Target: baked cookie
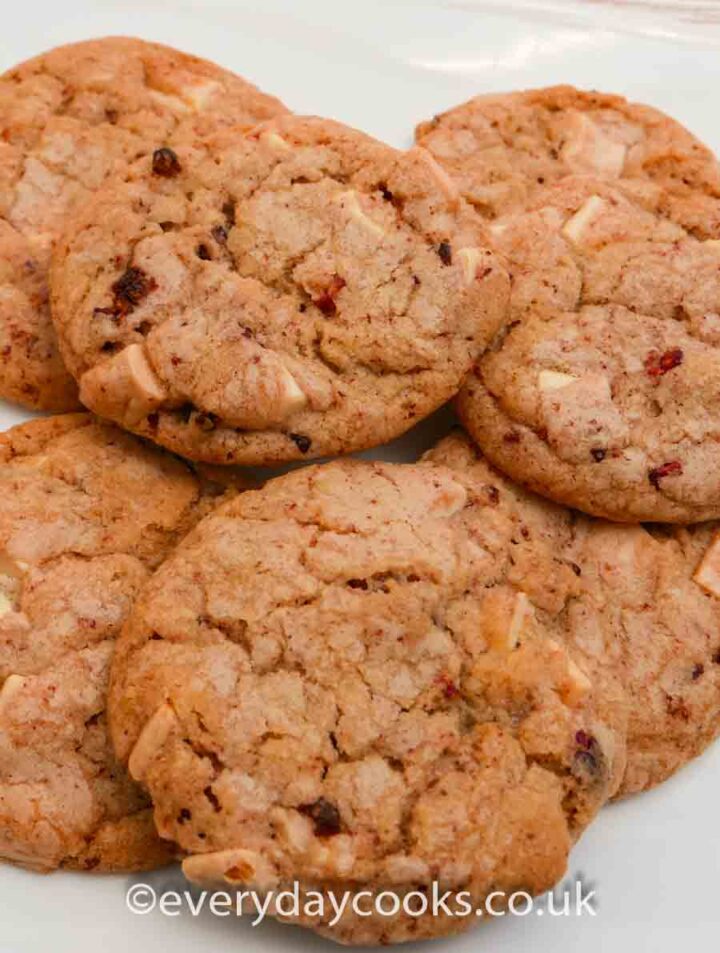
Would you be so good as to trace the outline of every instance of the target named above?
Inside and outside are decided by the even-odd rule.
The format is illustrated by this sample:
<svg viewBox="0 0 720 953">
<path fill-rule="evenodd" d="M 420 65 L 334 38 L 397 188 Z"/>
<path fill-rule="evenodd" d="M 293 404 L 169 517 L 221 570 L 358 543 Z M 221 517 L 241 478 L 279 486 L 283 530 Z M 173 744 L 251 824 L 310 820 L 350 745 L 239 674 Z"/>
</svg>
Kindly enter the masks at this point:
<svg viewBox="0 0 720 953">
<path fill-rule="evenodd" d="M 147 799 L 114 758 L 106 726 L 106 690 L 115 638 L 141 586 L 178 538 L 209 506 L 211 485 L 204 486 L 185 464 L 106 424 L 96 423 L 86 414 L 60 416 L 21 425 L 0 436 L 0 858 L 39 870 L 65 867 L 88 870 L 143 869 L 169 861 L 173 850 L 157 837 Z"/>
<path fill-rule="evenodd" d="M 76 385 L 63 367 L 49 315 L 47 277 L 51 247 L 68 214 L 86 203 L 103 181 L 119 174 L 126 163 L 144 154 L 155 154 L 157 164 L 168 163 L 167 147 L 176 141 L 232 123 L 252 124 L 285 111 L 281 104 L 238 77 L 206 61 L 142 40 L 112 37 L 60 47 L 16 67 L 0 76 L 0 362 L 0 396 L 32 407 L 56 411 L 72 409 L 78 405 Z"/>
<path fill-rule="evenodd" d="M 466 371 L 506 317 L 509 283 L 504 269 L 488 249 L 485 228 L 427 152 L 417 148 L 403 154 L 343 125 L 323 119 L 287 116 L 248 133 L 230 131 L 173 152 L 172 166 L 158 169 L 148 157 L 134 166 L 124 181 L 110 184 L 60 241 L 53 268 L 53 311 L 66 363 L 80 383 L 82 401 L 98 413 L 189 458 L 216 463 L 265 464 L 352 451 L 383 443 L 403 432 L 455 394 Z"/>
<path fill-rule="evenodd" d="M 703 750 L 720 732 L 720 542 L 717 523 L 666 529 L 649 526 L 625 526 L 588 518 L 557 507 L 517 487 L 490 466 L 464 436 L 455 435 L 441 442 L 425 459 L 442 464 L 498 496 L 497 517 L 515 525 L 515 539 L 546 552 L 547 537 L 538 514 L 564 528 L 555 534 L 558 566 L 572 565 L 575 578 L 545 565 L 546 586 L 556 585 L 554 605 L 535 604 L 542 625 L 564 643 L 595 685 L 600 711 L 627 710 L 627 765 L 618 794 L 636 793 L 660 783 Z"/>
<path fill-rule="evenodd" d="M 507 215 L 493 225 L 498 249 L 508 259 L 513 278 L 510 324 L 476 365 L 458 399 L 462 421 L 491 461 L 515 479 L 546 496 L 594 515 L 621 521 L 692 522 L 720 517 L 720 268 L 720 241 L 699 240 L 655 210 L 634 202 L 602 180 L 572 176 L 535 193 L 525 211 Z"/>
<path fill-rule="evenodd" d="M 192 881 L 282 889 L 297 880 L 302 891 L 391 891 L 401 899 L 439 884 L 442 890 L 467 891 L 474 910 L 491 890 L 544 892 L 563 875 L 570 846 L 611 792 L 622 743 L 597 714 L 589 680 L 535 618 L 531 603 L 554 606 L 556 581 L 539 561 L 524 561 L 509 549 L 494 491 L 432 464 L 402 465 L 351 460 L 298 470 L 238 497 L 201 522 L 153 577 L 136 604 L 117 647 L 110 693 L 111 728 L 118 754 L 152 795 L 159 832 L 186 850 L 185 873 Z M 299 921 L 342 942 L 357 944 L 397 942 L 459 931 L 477 917 L 354 916 L 350 904 L 338 924 L 330 926 L 331 910 Z"/>
<path fill-rule="evenodd" d="M 417 127 L 417 139 L 456 179 L 465 197 L 485 216 L 493 218 L 524 208 L 536 188 L 552 183 L 570 174 L 589 174 L 612 180 L 626 192 L 661 208 L 663 213 L 700 238 L 720 237 L 720 167 L 713 153 L 677 122 L 653 107 L 632 103 L 619 96 L 578 90 L 567 85 L 520 92 L 479 96 Z"/>
</svg>

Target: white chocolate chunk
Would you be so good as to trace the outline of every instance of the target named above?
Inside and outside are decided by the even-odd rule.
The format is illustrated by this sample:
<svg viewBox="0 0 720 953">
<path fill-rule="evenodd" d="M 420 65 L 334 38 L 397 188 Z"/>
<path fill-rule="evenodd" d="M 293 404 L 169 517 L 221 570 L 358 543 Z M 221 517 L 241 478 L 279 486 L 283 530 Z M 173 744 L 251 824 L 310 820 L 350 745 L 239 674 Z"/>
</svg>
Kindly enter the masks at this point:
<svg viewBox="0 0 720 953">
<path fill-rule="evenodd" d="M 114 419 L 120 418 L 129 425 L 133 425 L 162 404 L 166 396 L 166 392 L 151 366 L 141 344 L 131 344 L 112 358 L 97 365 L 83 375 L 80 381 L 81 400 L 98 412 Z"/>
<path fill-rule="evenodd" d="M 544 392 L 558 390 L 567 386 L 579 380 L 580 378 L 572 375 L 560 372 L 545 370 L 541 370 L 538 375 L 538 385 L 540 390 Z"/>
<path fill-rule="evenodd" d="M 576 244 L 580 243 L 590 226 L 605 211 L 606 203 L 598 194 L 589 197 L 576 213 L 567 221 L 561 230 L 563 235 L 570 241 Z"/>
<path fill-rule="evenodd" d="M 0 706 L 5 706 L 24 686 L 28 680 L 27 678 L 16 674 L 11 674 L 5 680 L 0 691 Z"/>
<path fill-rule="evenodd" d="M 511 652 L 519 646 L 521 637 L 534 617 L 534 609 L 525 592 L 516 592 L 509 587 L 502 587 L 489 592 L 483 604 L 483 626 L 485 638 L 490 649 L 504 653 Z"/>
<path fill-rule="evenodd" d="M 476 247 L 464 247 L 457 251 L 456 256 L 461 266 L 464 283 L 468 286 L 472 284 L 477 275 L 479 263 L 483 257 L 482 251 Z"/>
<path fill-rule="evenodd" d="M 302 855 L 307 852 L 315 836 L 311 819 L 295 811 L 284 808 L 276 808 L 270 812 L 270 818 L 278 841 L 286 850 L 296 855 Z"/>
<path fill-rule="evenodd" d="M 693 580 L 702 588 L 715 597 L 720 597 L 720 533 L 717 533 L 704 555 L 693 576 Z"/>
<path fill-rule="evenodd" d="M 431 502 L 430 507 L 433 514 L 448 518 L 462 510 L 465 506 L 467 502 L 467 491 L 460 483 L 453 481 L 449 481 L 441 486 Z"/>
<path fill-rule="evenodd" d="M 222 87 L 219 82 L 213 80 L 209 80 L 204 82 L 182 87 L 182 96 L 185 101 L 189 103 L 192 108 L 198 111 L 202 110 L 207 104 L 212 97 Z"/>
<path fill-rule="evenodd" d="M 158 708 L 145 725 L 130 755 L 128 766 L 131 776 L 137 781 L 143 781 L 148 768 L 158 752 L 163 746 L 177 722 L 177 717 L 171 706 L 166 703 Z"/>
<path fill-rule="evenodd" d="M 182 864 L 183 874 L 193 883 L 212 885 L 222 883 L 250 885 L 263 890 L 272 888 L 278 881 L 277 871 L 271 863 L 255 851 L 239 848 L 187 857 Z"/>
<path fill-rule="evenodd" d="M 272 130 L 264 130 L 259 137 L 260 141 L 278 151 L 287 153 L 292 151 L 291 145 L 281 136 L 276 132 Z"/>
<path fill-rule="evenodd" d="M 433 179 L 435 187 L 439 189 L 451 207 L 454 208 L 460 201 L 460 191 L 456 182 L 435 159 L 432 154 L 421 146 L 415 146 L 411 151 L 420 157 Z"/>
<path fill-rule="evenodd" d="M 368 231 L 375 235 L 379 238 L 385 236 L 385 230 L 362 211 L 357 192 L 353 190 L 349 190 L 341 193 L 336 196 L 334 200 L 347 212 L 351 220 L 356 222 Z"/>
<path fill-rule="evenodd" d="M 507 632 L 507 636 L 505 648 L 509 651 L 515 650 L 520 642 L 520 637 L 524 630 L 528 621 L 533 617 L 533 608 L 528 598 L 525 593 L 521 592 L 516 596 L 515 604 Z"/>
<path fill-rule="evenodd" d="M 561 157 L 570 167 L 583 171 L 593 171 L 606 176 L 619 176 L 622 171 L 627 153 L 627 146 L 604 132 L 602 128 L 585 114 L 579 111 L 573 111 L 570 128 L 561 152 Z"/>
<path fill-rule="evenodd" d="M 14 611 L 14 604 L 6 594 L 0 589 L 0 618 L 5 615 L 13 611 Z"/>
<path fill-rule="evenodd" d="M 160 106 L 171 111 L 179 113 L 189 113 L 191 110 L 189 104 L 179 97 L 156 89 L 149 89 L 149 97 Z"/>
<path fill-rule="evenodd" d="M 430 876 L 430 869 L 425 861 L 418 857 L 411 855 L 397 854 L 389 856 L 384 862 L 385 871 L 391 882 L 397 884 L 422 883 Z"/>
<path fill-rule="evenodd" d="M 582 669 L 570 658 L 568 661 L 568 676 L 567 681 L 560 690 L 560 695 L 568 706 L 574 707 L 580 704 L 592 687 L 591 681 Z"/>
</svg>

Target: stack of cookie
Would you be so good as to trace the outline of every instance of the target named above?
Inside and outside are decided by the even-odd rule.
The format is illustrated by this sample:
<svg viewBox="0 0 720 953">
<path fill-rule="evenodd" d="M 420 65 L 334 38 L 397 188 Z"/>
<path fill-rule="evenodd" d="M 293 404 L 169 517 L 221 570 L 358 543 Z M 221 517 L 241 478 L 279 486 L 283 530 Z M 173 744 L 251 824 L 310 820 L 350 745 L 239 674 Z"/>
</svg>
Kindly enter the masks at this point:
<svg viewBox="0 0 720 953">
<path fill-rule="evenodd" d="M 720 549 L 711 520 L 720 518 L 720 166 L 686 130 L 652 109 L 565 88 L 477 99 L 419 127 L 417 146 L 402 153 L 336 122 L 292 115 L 277 101 L 213 64 L 141 41 L 108 39 L 55 50 L 0 77 L 1 173 L 0 394 L 57 415 L 14 428 L 0 444 L 0 857 L 36 869 L 143 870 L 180 857 L 190 881 L 257 890 L 425 897 L 434 885 L 481 906 L 489 894 L 543 893 L 563 876 L 571 846 L 608 799 L 656 785 L 701 751 L 720 729 Z M 362 450 L 396 438 L 454 396 L 468 435 L 455 431 L 414 464 L 340 460 L 298 469 L 251 491 L 238 466 L 272 466 Z M 475 917 L 417 915 L 402 902 L 394 914 L 307 910 L 295 921 L 348 944 L 384 943 L 446 935 L 478 922 Z"/>
</svg>

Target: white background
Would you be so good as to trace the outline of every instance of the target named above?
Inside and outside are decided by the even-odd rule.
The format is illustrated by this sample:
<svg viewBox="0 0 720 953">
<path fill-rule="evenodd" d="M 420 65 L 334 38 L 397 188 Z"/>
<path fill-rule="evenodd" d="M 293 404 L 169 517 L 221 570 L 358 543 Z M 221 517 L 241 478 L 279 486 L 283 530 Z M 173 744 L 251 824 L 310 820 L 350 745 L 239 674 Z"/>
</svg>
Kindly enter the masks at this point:
<svg viewBox="0 0 720 953">
<path fill-rule="evenodd" d="M 292 109 L 338 118 L 398 146 L 409 145 L 415 123 L 478 92 L 567 82 L 618 92 L 668 110 L 714 147 L 720 148 L 720 55 L 720 4 L 700 3 L 681 22 L 647 11 L 586 3 L 579 12 L 567 11 L 564 3 L 412 2 L 408 0 L 265 0 L 106 2 L 1 0 L 0 70 L 56 44 L 107 34 L 131 34 L 168 43 L 218 61 L 281 97 Z M 489 924 L 463 937 L 434 944 L 436 949 L 458 951 L 593 953 L 610 950 L 661 953 L 704 953 L 718 948 L 720 848 L 719 826 L 720 746 L 655 792 L 607 808 L 573 853 L 570 873 L 581 872 L 597 891 L 600 905 L 596 919 L 515 918 Z M 325 942 L 301 931 L 269 923 L 258 929 L 230 919 L 130 915 L 123 904 L 129 878 L 60 874 L 40 876 L 0 866 L 0 953 L 118 953 L 129 949 L 144 953 L 203 953 L 242 945 L 243 951 L 308 950 L 326 947 Z M 29 416 L 0 402 L 0 429 Z M 166 874 L 150 878 L 156 884 L 168 879 Z"/>
</svg>

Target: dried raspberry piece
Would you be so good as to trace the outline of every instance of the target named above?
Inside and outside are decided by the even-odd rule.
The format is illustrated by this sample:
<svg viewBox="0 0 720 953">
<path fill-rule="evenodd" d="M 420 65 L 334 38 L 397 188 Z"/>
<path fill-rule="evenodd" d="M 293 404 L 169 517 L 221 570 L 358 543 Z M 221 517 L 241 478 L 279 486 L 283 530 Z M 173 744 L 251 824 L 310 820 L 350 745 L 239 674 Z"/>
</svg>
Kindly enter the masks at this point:
<svg viewBox="0 0 720 953">
<path fill-rule="evenodd" d="M 593 736 L 580 729 L 575 736 L 579 749 L 576 751 L 571 769 L 573 776 L 583 779 L 599 777 L 601 775 L 604 759 L 604 755 L 598 742 Z"/>
<path fill-rule="evenodd" d="M 312 443 L 311 439 L 305 435 L 302 434 L 290 433 L 289 438 L 295 442 L 301 453 L 305 454 L 310 450 Z"/>
<path fill-rule="evenodd" d="M 656 489 L 660 490 L 660 481 L 665 477 L 675 475 L 681 475 L 683 471 L 682 463 L 678 460 L 673 460 L 665 463 L 657 467 L 650 470 L 648 474 L 648 480 Z"/>
<path fill-rule="evenodd" d="M 452 248 L 449 242 L 443 240 L 437 247 L 437 252 L 442 262 L 446 266 L 450 266 L 452 263 Z"/>
<path fill-rule="evenodd" d="M 173 150 L 168 147 L 163 147 L 154 151 L 152 158 L 152 168 L 153 174 L 163 177 L 170 178 L 177 176 L 181 171 L 181 165 L 177 155 Z"/>
<path fill-rule="evenodd" d="M 459 689 L 452 679 L 446 674 L 442 674 L 437 677 L 436 682 L 443 688 L 443 693 L 447 699 L 451 699 L 455 697 L 459 694 Z"/>
<path fill-rule="evenodd" d="M 655 350 L 651 351 L 647 356 L 645 362 L 645 368 L 648 375 L 652 377 L 661 377 L 682 363 L 684 358 L 684 351 L 680 348 L 673 348 L 661 353 Z"/>
<path fill-rule="evenodd" d="M 315 833 L 318 837 L 334 836 L 341 832 L 341 821 L 339 812 L 336 806 L 321 796 L 313 803 L 300 806 L 299 811 L 312 819 L 314 823 Z"/>
<path fill-rule="evenodd" d="M 115 314 L 124 315 L 130 313 L 150 293 L 158 287 L 155 279 L 145 273 L 142 269 L 133 266 L 128 268 L 120 278 L 115 281 L 111 287 L 114 297 Z"/>
<path fill-rule="evenodd" d="M 331 316 L 335 314 L 337 309 L 335 299 L 339 293 L 346 285 L 345 279 L 335 273 L 328 286 L 313 302 L 324 315 Z"/>
</svg>

